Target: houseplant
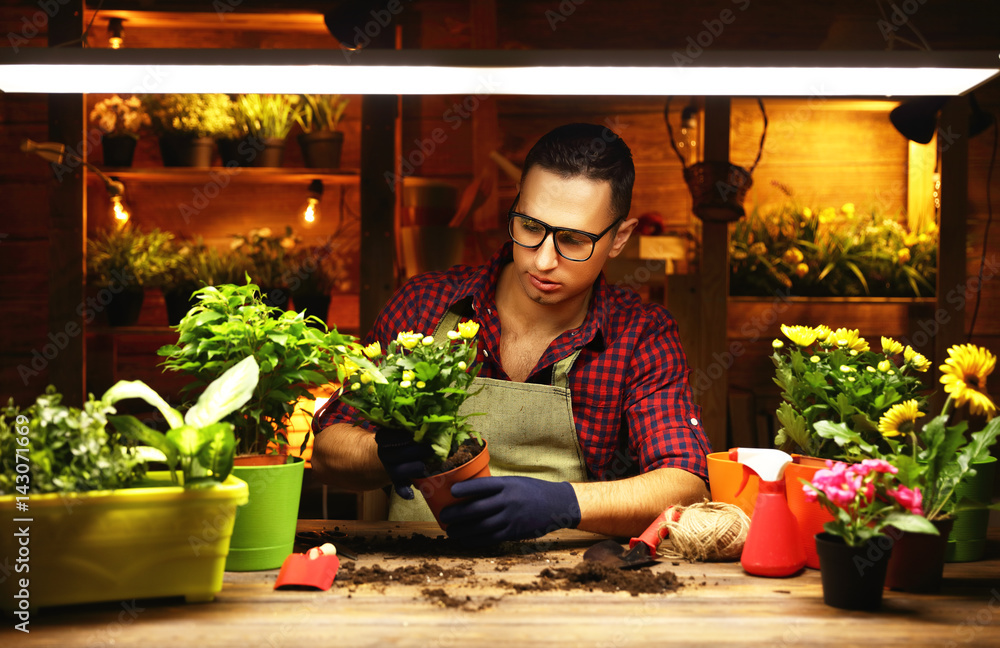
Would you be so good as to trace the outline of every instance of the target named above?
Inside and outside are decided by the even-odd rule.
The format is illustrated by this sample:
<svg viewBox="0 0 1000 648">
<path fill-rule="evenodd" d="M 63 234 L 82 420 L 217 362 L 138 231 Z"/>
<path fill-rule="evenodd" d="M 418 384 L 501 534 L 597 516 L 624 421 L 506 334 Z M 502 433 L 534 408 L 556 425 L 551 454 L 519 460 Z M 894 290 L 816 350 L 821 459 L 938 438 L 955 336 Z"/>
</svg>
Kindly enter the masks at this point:
<svg viewBox="0 0 1000 648">
<path fill-rule="evenodd" d="M 882 533 L 887 527 L 934 535 L 939 532 L 922 514 L 919 489 L 908 489 L 897 477 L 898 469 L 882 459 L 866 459 L 856 464 L 828 461 L 826 469 L 820 470 L 802 488 L 809 500 L 819 502 L 834 518 L 824 526 L 825 531 L 815 536 L 819 555 L 824 601 L 827 605 L 840 608 L 870 610 L 880 607 L 886 570 L 893 547 L 891 540 Z"/>
<path fill-rule="evenodd" d="M 295 121 L 295 113 L 298 96 L 281 94 L 242 94 L 236 100 L 236 121 L 246 133 L 247 140 L 256 151 L 248 165 L 256 167 L 279 167 L 283 164 L 285 141 Z"/>
<path fill-rule="evenodd" d="M 882 214 L 875 208 L 863 210 L 848 202 L 839 207 L 808 207 L 794 201 L 764 209 L 754 208 L 753 212 L 735 224 L 730 243 L 731 275 L 731 294 L 745 296 L 772 296 L 778 292 L 798 296 L 832 296 L 841 297 L 874 296 L 914 297 L 933 295 L 936 270 L 937 229 L 933 222 L 920 230 L 910 230 L 901 217 Z"/>
<path fill-rule="evenodd" d="M 167 345 L 158 350 L 166 370 L 182 372 L 193 379 L 183 392 L 195 393 L 241 359 L 252 355 L 261 367 L 259 381 L 247 405 L 227 418 L 235 427 L 238 454 L 234 474 L 248 482 L 251 502 L 238 513 L 226 569 L 253 570 L 277 568 L 292 549 L 303 475 L 303 460 L 283 454 L 264 455 L 269 443 L 283 449 L 288 443 L 286 425 L 298 401 L 314 399 L 309 388 L 342 381 L 344 374 L 342 355 L 360 348 L 354 338 L 320 326 L 310 326 L 305 315 L 284 311 L 266 304 L 257 285 L 246 276 L 244 285 L 205 286 L 194 293 L 199 300 L 176 327 L 179 335 L 177 345 Z M 310 440 L 307 434 L 302 447 Z"/>
<path fill-rule="evenodd" d="M 298 138 L 306 168 L 339 168 L 343 142 L 343 132 L 337 129 L 349 101 L 337 95 L 300 94 L 298 110 L 294 112 L 294 118 L 302 130 Z"/>
<path fill-rule="evenodd" d="M 90 120 L 95 121 L 102 132 L 101 141 L 102 145 L 103 165 L 113 167 L 131 167 L 135 149 L 141 130 L 151 125 L 150 119 L 138 97 L 134 96 L 124 99 L 116 94 L 111 97 L 98 102 L 91 111 L 89 116 Z"/>
<path fill-rule="evenodd" d="M 425 466 L 425 477 L 414 480 L 437 519 L 441 509 L 454 501 L 450 494 L 450 483 L 467 478 L 489 475 L 487 445 L 468 421 L 474 414 L 459 413 L 463 404 L 473 393 L 470 388 L 481 367 L 476 362 L 478 324 L 472 320 L 458 323 L 455 330 L 447 332 L 447 339 L 437 343 L 434 338 L 410 331 L 399 333 L 383 352 L 379 341 L 363 348 L 363 353 L 352 355 L 345 360 L 346 377 L 340 399 L 357 410 L 363 418 L 380 427 L 398 430 L 412 436 L 414 441 L 429 446 L 432 452 Z"/>
<path fill-rule="evenodd" d="M 300 240 L 287 225 L 283 236 L 273 234 L 272 230 L 266 227 L 250 230 L 247 234 L 233 235 L 230 250 L 235 266 L 243 269 L 260 288 L 266 302 L 283 310 L 287 308 L 290 295 L 289 285 L 291 264 L 294 251 Z"/>
<path fill-rule="evenodd" d="M 224 94 L 165 94 L 165 95 L 144 95 L 143 103 L 150 117 L 153 131 L 158 136 L 164 165 L 170 167 L 186 166 L 201 167 L 211 166 L 216 137 L 223 137 L 231 133 L 236 124 L 232 112 L 230 97 Z"/>
<path fill-rule="evenodd" d="M 112 326 L 124 326 L 134 324 L 139 317 L 144 299 L 144 287 L 157 287 L 164 277 L 177 269 L 180 259 L 172 245 L 173 234 L 155 229 L 146 232 L 129 223 L 119 226 L 113 226 L 100 231 L 95 238 L 88 239 L 87 246 L 88 282 L 104 295 L 97 302 L 106 305 L 108 323 Z"/>
<path fill-rule="evenodd" d="M 296 311 L 306 310 L 308 314 L 315 315 L 321 319 L 325 319 L 329 309 L 331 291 L 346 291 L 350 288 L 349 263 L 357 256 L 360 240 L 358 233 L 358 220 L 341 221 L 334 233 L 316 243 L 296 247 L 293 251 L 285 282 L 289 287 Z"/>
<path fill-rule="evenodd" d="M 200 236 L 192 240 L 172 241 L 179 261 L 173 269 L 163 275 L 160 283 L 166 305 L 168 324 L 172 326 L 179 324 L 185 313 L 197 303 L 193 293 L 199 288 L 206 285 L 217 285 L 237 282 L 243 277 L 246 267 L 243 259 L 227 251 L 221 251 L 205 244 Z"/>
<path fill-rule="evenodd" d="M 247 486 L 232 475 L 232 426 L 218 420 L 245 402 L 257 380 L 257 368 L 251 357 L 222 375 L 184 416 L 141 382 L 118 382 L 98 400 L 91 396 L 81 409 L 63 406 L 53 387 L 23 411 L 10 403 L 0 416 L 0 510 L 8 518 L 28 516 L 32 551 L 45 559 L 30 561 L 31 607 L 183 595 L 190 601 L 210 601 L 222 586 L 223 569 L 236 508 L 247 501 Z M 166 434 L 146 427 L 133 417 L 118 414 L 118 401 L 139 397 L 161 410 L 171 428 Z M 0 584 L 4 601 L 13 602 L 19 579 L 6 577 Z M 7 533 L 0 541 L 0 551 L 9 557 L 16 554 L 15 538 Z M 145 462 L 154 459 L 166 461 L 172 470 L 147 472 Z M 150 445 L 135 447 L 127 439 Z M 181 466 L 180 479 L 172 467 Z"/>
</svg>

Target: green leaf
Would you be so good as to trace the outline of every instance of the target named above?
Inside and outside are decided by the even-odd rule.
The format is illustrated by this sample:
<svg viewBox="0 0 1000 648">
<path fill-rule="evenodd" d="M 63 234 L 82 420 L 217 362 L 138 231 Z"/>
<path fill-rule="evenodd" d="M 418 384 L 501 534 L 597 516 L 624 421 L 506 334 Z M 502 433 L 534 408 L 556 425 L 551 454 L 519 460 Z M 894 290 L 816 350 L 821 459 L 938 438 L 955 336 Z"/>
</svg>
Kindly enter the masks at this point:
<svg viewBox="0 0 1000 648">
<path fill-rule="evenodd" d="M 202 428 L 221 420 L 247 403 L 258 383 L 259 375 L 259 368 L 254 356 L 248 356 L 223 373 L 220 377 L 207 386 L 194 406 L 189 409 L 184 418 L 184 423 L 197 428 Z"/>
<path fill-rule="evenodd" d="M 162 433 L 147 426 L 132 415 L 116 415 L 108 417 L 108 421 L 122 434 L 128 438 L 156 449 L 163 454 L 165 462 L 171 471 L 175 470 L 178 460 L 178 447 Z"/>
<path fill-rule="evenodd" d="M 936 527 L 928 520 L 925 517 L 908 512 L 904 512 L 897 511 L 889 514 L 885 517 L 881 526 L 892 526 L 904 531 L 933 535 L 940 535 Z"/>
<path fill-rule="evenodd" d="M 132 398 L 139 398 L 158 409 L 164 417 L 171 428 L 183 425 L 183 419 L 180 413 L 171 407 L 162 397 L 146 384 L 140 381 L 119 381 L 105 392 L 101 400 L 107 405 L 112 405 L 121 400 Z"/>
<path fill-rule="evenodd" d="M 214 423 L 198 431 L 206 443 L 197 457 L 200 464 L 212 472 L 213 478 L 217 481 L 224 481 L 232 471 L 236 443 L 232 424 L 226 423 Z"/>
<path fill-rule="evenodd" d="M 185 425 L 167 431 L 166 438 L 176 446 L 180 455 L 188 457 L 197 457 L 209 439 L 203 436 L 197 428 L 189 425 Z"/>
</svg>

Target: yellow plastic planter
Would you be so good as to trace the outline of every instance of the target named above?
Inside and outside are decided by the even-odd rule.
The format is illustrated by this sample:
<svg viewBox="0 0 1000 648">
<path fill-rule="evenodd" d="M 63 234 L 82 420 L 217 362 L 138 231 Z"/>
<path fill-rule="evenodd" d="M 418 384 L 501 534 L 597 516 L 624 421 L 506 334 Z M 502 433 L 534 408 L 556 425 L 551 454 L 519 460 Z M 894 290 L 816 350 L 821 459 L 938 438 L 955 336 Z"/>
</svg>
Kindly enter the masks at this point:
<svg viewBox="0 0 1000 648">
<path fill-rule="evenodd" d="M 183 595 L 188 602 L 210 601 L 220 589 L 237 507 L 248 502 L 247 483 L 231 475 L 221 484 L 208 488 L 186 490 L 171 484 L 169 473 L 153 471 L 135 488 L 85 493 L 29 495 L 27 512 L 16 510 L 17 498 L 13 495 L 0 497 L 0 515 L 12 528 L 0 536 L 0 555 L 9 557 L 14 570 L 0 585 L 3 608 L 15 608 L 26 598 L 32 609 L 48 606 Z M 20 558 L 28 570 L 17 571 Z M 27 587 L 22 587 L 21 579 L 28 579 Z M 14 521 L 29 517 L 29 522 Z"/>
</svg>

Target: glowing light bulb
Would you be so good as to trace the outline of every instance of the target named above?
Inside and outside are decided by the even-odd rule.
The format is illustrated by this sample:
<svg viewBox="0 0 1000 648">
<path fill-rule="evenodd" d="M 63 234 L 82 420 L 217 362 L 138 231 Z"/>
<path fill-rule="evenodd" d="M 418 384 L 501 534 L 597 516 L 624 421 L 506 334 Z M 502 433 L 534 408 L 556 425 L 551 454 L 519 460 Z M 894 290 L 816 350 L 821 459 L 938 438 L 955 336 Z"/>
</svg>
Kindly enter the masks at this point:
<svg viewBox="0 0 1000 648">
<path fill-rule="evenodd" d="M 123 19 L 119 18 L 110 18 L 108 24 L 108 40 L 109 44 L 112 49 L 119 49 L 123 46 L 124 40 Z"/>
<path fill-rule="evenodd" d="M 312 180 L 308 188 L 308 194 L 307 201 L 299 211 L 304 227 L 309 228 L 314 226 L 321 220 L 321 200 L 324 188 L 321 180 Z"/>
<path fill-rule="evenodd" d="M 130 218 L 130 211 L 122 196 L 118 195 L 113 195 L 110 199 L 111 203 L 110 210 L 115 223 L 120 227 L 124 226 Z"/>
</svg>

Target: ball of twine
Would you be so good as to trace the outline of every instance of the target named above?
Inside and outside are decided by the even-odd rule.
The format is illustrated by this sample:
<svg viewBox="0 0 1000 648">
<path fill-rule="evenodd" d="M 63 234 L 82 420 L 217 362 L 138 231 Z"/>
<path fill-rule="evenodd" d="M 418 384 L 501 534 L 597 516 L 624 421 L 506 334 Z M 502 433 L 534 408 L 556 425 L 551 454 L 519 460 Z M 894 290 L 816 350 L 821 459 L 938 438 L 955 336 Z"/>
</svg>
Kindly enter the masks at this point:
<svg viewBox="0 0 1000 648">
<path fill-rule="evenodd" d="M 666 520 L 660 527 L 660 536 L 671 539 L 670 543 L 661 543 L 658 553 L 668 559 L 681 559 L 700 561 L 732 561 L 740 558 L 751 520 L 739 506 L 722 502 L 704 501 L 688 506 L 674 506 L 667 510 Z"/>
</svg>

